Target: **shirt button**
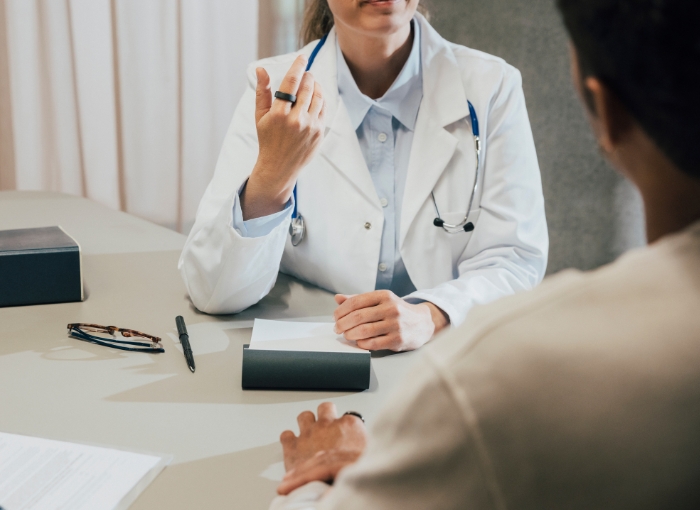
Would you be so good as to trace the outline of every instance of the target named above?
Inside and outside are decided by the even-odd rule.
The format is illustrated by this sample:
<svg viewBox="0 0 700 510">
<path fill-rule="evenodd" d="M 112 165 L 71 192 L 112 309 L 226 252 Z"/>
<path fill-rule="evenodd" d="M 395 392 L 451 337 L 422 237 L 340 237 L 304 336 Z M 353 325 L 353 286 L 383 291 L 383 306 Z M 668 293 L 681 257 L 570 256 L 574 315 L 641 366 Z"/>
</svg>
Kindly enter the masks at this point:
<svg viewBox="0 0 700 510">
<path fill-rule="evenodd" d="M 387 265 L 384 263 L 380 263 L 378 267 L 379 271 L 381 272 L 385 272 L 387 269 Z"/>
<path fill-rule="evenodd" d="M 383 207 L 387 207 L 388 203 L 388 200 L 386 198 L 382 198 L 380 201 L 381 206 Z"/>
<path fill-rule="evenodd" d="M 367 230 L 370 230 L 372 227 L 371 223 L 367 222 L 364 224 L 364 228 Z"/>
<path fill-rule="evenodd" d="M 377 138 L 378 138 L 379 141 L 383 143 L 386 142 L 387 138 L 387 135 L 384 133 L 380 133 Z"/>
</svg>

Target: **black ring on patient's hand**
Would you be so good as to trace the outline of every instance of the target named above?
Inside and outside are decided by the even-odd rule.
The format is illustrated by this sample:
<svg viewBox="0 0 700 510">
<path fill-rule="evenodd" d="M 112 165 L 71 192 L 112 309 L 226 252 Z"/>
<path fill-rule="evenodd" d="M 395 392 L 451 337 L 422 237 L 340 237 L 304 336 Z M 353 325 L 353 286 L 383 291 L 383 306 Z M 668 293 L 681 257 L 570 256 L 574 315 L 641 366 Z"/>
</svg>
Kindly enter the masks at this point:
<svg viewBox="0 0 700 510">
<path fill-rule="evenodd" d="M 289 94 L 278 91 L 276 91 L 274 95 L 274 97 L 280 99 L 291 102 L 293 104 L 295 103 L 297 99 L 296 95 Z"/>
<path fill-rule="evenodd" d="M 365 421 L 363 417 L 360 413 L 353 411 L 349 411 L 344 413 L 344 417 L 346 415 L 350 415 L 354 416 L 358 418 L 364 423 Z"/>
</svg>

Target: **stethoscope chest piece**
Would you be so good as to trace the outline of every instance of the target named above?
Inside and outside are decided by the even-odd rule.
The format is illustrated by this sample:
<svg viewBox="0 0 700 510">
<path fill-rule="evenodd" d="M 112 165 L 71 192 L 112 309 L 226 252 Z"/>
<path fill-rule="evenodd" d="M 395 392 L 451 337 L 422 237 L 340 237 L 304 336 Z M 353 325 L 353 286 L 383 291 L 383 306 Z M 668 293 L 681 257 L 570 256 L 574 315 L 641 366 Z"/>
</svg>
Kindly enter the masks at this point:
<svg viewBox="0 0 700 510">
<path fill-rule="evenodd" d="M 302 215 L 298 214 L 296 217 L 292 218 L 289 228 L 289 233 L 291 237 L 291 241 L 293 246 L 297 246 L 301 243 L 304 238 L 305 228 L 304 220 Z"/>
</svg>

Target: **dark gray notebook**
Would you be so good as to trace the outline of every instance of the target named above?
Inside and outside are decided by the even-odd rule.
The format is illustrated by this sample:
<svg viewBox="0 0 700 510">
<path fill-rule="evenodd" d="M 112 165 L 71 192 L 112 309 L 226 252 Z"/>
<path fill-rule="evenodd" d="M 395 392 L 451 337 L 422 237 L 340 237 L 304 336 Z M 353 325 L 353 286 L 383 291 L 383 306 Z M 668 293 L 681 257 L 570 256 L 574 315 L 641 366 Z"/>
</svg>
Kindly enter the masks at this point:
<svg viewBox="0 0 700 510">
<path fill-rule="evenodd" d="M 0 307 L 83 301 L 83 291 L 80 248 L 77 242 L 58 226 L 0 231 Z"/>
</svg>

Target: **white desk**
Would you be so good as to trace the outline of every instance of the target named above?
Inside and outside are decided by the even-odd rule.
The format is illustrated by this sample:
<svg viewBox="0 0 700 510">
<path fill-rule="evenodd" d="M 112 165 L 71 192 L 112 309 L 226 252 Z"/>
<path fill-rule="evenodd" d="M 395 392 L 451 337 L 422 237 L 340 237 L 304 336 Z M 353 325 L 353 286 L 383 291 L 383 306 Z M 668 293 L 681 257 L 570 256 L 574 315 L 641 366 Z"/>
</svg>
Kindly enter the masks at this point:
<svg viewBox="0 0 700 510">
<path fill-rule="evenodd" d="M 361 393 L 245 391 L 240 388 L 242 345 L 249 342 L 253 318 L 329 318 L 336 306 L 331 294 L 281 274 L 272 292 L 259 304 L 235 316 L 207 316 L 193 309 L 176 266 L 185 237 L 123 213 L 112 211 L 87 200 L 54 193 L 22 192 L 0 192 L 0 230 L 59 224 L 81 244 L 87 297 L 85 302 L 0 309 L 0 431 L 174 455 L 173 461 L 131 508 L 136 509 L 217 509 L 226 508 L 265 509 L 274 496 L 282 459 L 278 436 L 286 427 L 296 431 L 296 417 L 302 410 L 314 409 L 321 401 L 334 400 L 340 411 L 357 410 L 371 423 L 393 385 L 400 381 L 417 353 L 373 357 L 372 389 Z M 151 355 L 113 350 L 67 337 L 66 323 L 89 322 L 135 329 L 164 338 L 165 354 Z M 184 315 L 196 360 L 197 373 L 191 374 L 176 344 L 175 316 Z"/>
</svg>

